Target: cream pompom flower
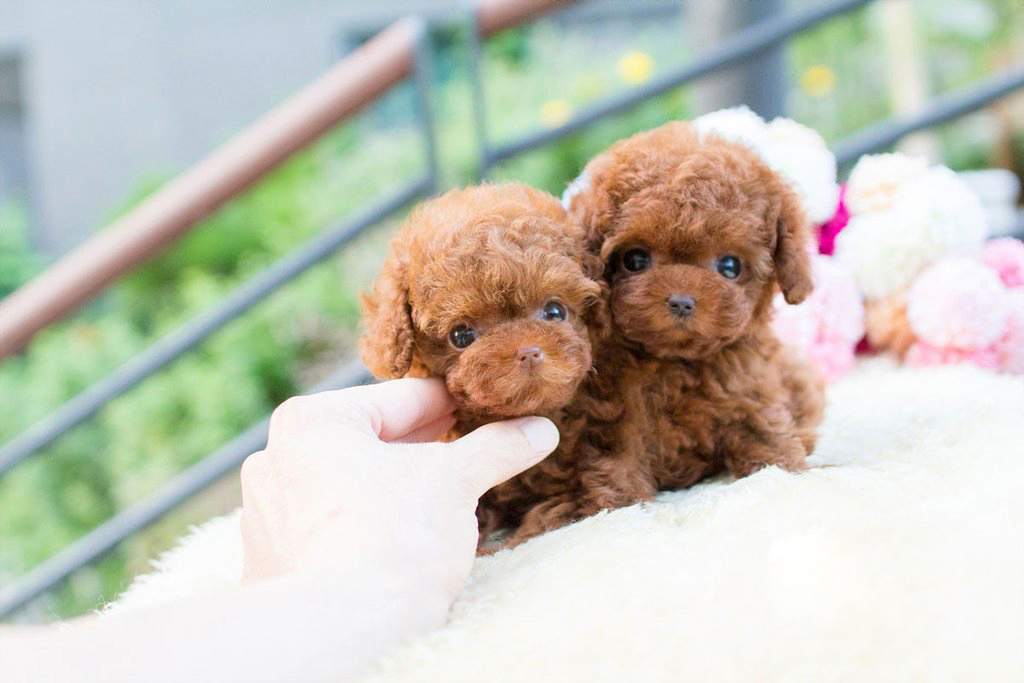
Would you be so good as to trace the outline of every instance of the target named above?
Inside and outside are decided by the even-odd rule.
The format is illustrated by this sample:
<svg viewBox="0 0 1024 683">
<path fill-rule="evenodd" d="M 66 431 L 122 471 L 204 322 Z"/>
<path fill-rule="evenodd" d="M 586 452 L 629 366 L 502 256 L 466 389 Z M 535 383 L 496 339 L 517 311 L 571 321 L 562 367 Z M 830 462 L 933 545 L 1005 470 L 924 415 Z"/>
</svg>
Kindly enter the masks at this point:
<svg viewBox="0 0 1024 683">
<path fill-rule="evenodd" d="M 900 153 L 888 153 L 862 156 L 851 171 L 846 187 L 845 200 L 846 206 L 852 215 L 891 208 L 896 192 L 909 182 L 922 176 L 929 170 L 925 159 L 905 155 Z"/>
</svg>

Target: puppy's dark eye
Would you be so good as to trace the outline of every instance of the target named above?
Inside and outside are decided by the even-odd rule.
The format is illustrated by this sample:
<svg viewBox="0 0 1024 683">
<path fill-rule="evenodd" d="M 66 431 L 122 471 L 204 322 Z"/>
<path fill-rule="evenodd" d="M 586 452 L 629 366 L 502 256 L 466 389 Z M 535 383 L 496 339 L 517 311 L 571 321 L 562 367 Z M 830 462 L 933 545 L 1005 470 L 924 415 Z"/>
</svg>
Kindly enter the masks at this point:
<svg viewBox="0 0 1024 683">
<path fill-rule="evenodd" d="M 467 347 L 476 340 L 477 334 L 475 329 L 464 324 L 456 325 L 450 332 L 449 338 L 452 345 L 457 348 L 462 349 Z"/>
<path fill-rule="evenodd" d="M 555 300 L 551 300 L 545 304 L 541 312 L 541 319 L 548 321 L 565 321 L 568 316 L 567 307 L 559 301 Z"/>
<path fill-rule="evenodd" d="M 640 272 L 648 269 L 651 265 L 651 257 L 647 250 L 640 248 L 632 248 L 625 252 L 622 257 L 622 264 L 625 269 L 632 272 Z"/>
<path fill-rule="evenodd" d="M 741 264 L 739 258 L 732 256 L 723 256 L 717 260 L 716 265 L 717 272 L 727 279 L 736 279 L 739 275 L 741 271 Z"/>
</svg>

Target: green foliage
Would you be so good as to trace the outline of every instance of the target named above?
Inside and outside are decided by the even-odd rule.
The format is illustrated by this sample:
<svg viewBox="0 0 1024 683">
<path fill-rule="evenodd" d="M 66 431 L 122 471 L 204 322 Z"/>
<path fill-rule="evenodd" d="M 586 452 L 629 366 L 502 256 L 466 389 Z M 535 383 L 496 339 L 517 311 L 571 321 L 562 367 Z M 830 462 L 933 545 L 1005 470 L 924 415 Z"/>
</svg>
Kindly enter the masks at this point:
<svg viewBox="0 0 1024 683">
<path fill-rule="evenodd" d="M 305 274 L 39 454 L 0 480 L 0 584 L 28 570 L 116 512 L 140 499 L 265 415 L 278 401 L 321 378 L 353 352 L 358 320 L 357 290 L 370 282 L 383 258 L 386 241 L 400 217 L 394 217 Z M 214 305 L 242 282 L 322 230 L 390 192 L 423 170 L 423 159 L 409 92 L 399 91 L 296 156 L 255 187 L 202 221 L 187 237 L 117 285 L 75 317 L 42 333 L 25 353 L 0 364 L 0 441 L 6 441 L 179 325 Z M 549 117 L 571 115 L 628 87 L 619 72 L 619 57 L 639 48 L 650 57 L 655 73 L 690 59 L 683 25 L 637 27 L 614 42 L 588 39 L 543 23 L 503 33 L 488 43 L 483 70 L 490 140 L 500 142 L 552 123 Z M 794 86 L 788 98 L 795 117 L 816 127 L 831 141 L 889 115 L 888 82 L 872 14 L 858 12 L 795 39 L 788 54 L 794 84 L 810 66 L 825 65 L 837 76 L 833 94 L 815 97 Z M 592 126 L 570 138 L 505 163 L 494 171 L 494 178 L 517 178 L 558 194 L 592 156 L 617 138 L 690 114 L 690 91 L 684 87 Z M 84 572 L 34 609 L 33 618 L 77 613 L 95 607 L 98 595 L 111 596 L 189 523 L 237 504 L 237 490 L 217 488 L 213 499 L 189 506 Z M 434 105 L 445 186 L 472 181 L 477 158 L 461 28 L 438 32 L 441 43 Z M 997 20 L 990 43 L 974 37 L 929 35 L 947 49 L 967 53 L 945 83 L 978 77 L 1022 29 L 1012 16 L 1014 0 L 991 0 Z M 28 249 L 23 209 L 10 203 L 0 207 L 0 296 L 35 273 L 43 260 Z M 974 164 L 984 157 L 985 141 L 965 143 L 953 125 L 942 131 L 942 138 L 959 159 Z M 169 176 L 144 180 L 115 216 L 157 189 Z"/>
</svg>

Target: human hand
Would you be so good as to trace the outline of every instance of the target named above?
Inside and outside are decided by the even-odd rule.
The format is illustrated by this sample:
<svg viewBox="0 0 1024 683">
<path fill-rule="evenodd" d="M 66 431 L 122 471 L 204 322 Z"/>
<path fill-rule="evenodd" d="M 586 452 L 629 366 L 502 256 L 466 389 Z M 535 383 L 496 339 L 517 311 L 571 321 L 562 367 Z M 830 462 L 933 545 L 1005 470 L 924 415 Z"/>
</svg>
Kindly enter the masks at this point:
<svg viewBox="0 0 1024 683">
<path fill-rule="evenodd" d="M 249 582 L 296 572 L 330 571 L 339 574 L 380 575 L 414 583 L 420 588 L 440 590 L 448 605 L 463 588 L 472 565 L 477 542 L 476 500 L 486 491 L 540 461 L 558 445 L 558 430 L 547 419 L 530 417 L 489 424 L 451 443 L 426 443 L 443 435 L 452 426 L 454 404 L 440 379 L 400 380 L 289 399 L 272 414 L 267 448 L 247 458 L 241 471 L 243 507 L 241 524 L 244 552 L 243 581 Z"/>
</svg>

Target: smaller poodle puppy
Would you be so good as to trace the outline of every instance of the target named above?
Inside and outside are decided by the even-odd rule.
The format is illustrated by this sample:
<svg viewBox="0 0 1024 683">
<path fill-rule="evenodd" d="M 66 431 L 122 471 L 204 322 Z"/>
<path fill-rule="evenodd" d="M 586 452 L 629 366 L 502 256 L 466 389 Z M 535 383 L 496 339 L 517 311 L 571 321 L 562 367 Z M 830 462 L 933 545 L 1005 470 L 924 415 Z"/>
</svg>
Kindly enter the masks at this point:
<svg viewBox="0 0 1024 683">
<path fill-rule="evenodd" d="M 590 250 L 603 261 L 613 335 L 596 360 L 598 375 L 592 385 L 603 400 L 620 402 L 617 447 L 588 486 L 614 505 L 650 499 L 657 490 L 684 488 L 723 470 L 742 477 L 770 464 L 798 471 L 813 448 L 823 406 L 823 384 L 810 366 L 775 338 L 769 324 L 773 294 L 780 288 L 787 302 L 798 303 L 813 289 L 808 249 L 809 225 L 798 197 L 751 149 L 715 136 L 700 139 L 690 124 L 676 121 L 621 141 L 589 163 L 570 197 L 570 213 L 584 229 Z"/>
<path fill-rule="evenodd" d="M 592 369 L 592 332 L 601 296 L 599 284 L 585 274 L 583 236 L 556 198 L 521 184 L 510 183 L 453 190 L 418 206 L 390 245 L 390 252 L 371 294 L 364 296 L 365 333 L 360 343 L 363 360 L 378 378 L 437 375 L 443 378 L 457 405 L 454 436 L 459 436 L 489 421 L 527 415 L 542 415 L 553 420 L 563 436 L 556 454 L 486 495 L 478 511 L 482 540 L 499 528 L 516 527 L 531 508 L 551 494 L 564 490 L 580 419 L 571 405 L 581 383 Z"/>
</svg>

